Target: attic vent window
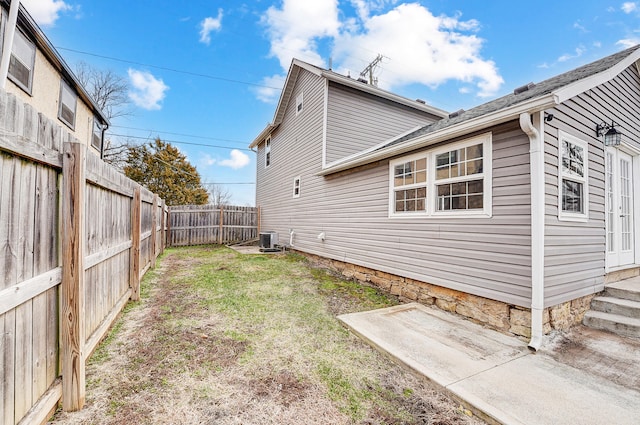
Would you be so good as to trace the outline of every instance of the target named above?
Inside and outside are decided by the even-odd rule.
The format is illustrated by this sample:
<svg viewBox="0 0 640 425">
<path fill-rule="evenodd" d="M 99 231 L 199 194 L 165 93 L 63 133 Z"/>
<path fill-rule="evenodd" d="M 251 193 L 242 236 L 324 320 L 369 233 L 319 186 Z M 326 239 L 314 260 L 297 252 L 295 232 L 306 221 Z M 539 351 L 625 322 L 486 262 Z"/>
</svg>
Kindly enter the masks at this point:
<svg viewBox="0 0 640 425">
<path fill-rule="evenodd" d="M 459 109 L 461 110 L 458 110 L 449 114 L 449 119 L 457 117 L 460 115 L 465 112 L 464 109 Z"/>
<path fill-rule="evenodd" d="M 296 116 L 300 114 L 303 110 L 303 92 L 296 97 Z"/>
<path fill-rule="evenodd" d="M 271 162 L 271 137 L 269 136 L 265 141 L 265 167 L 269 167 L 269 166 Z"/>
<path fill-rule="evenodd" d="M 535 87 L 535 83 L 531 82 L 527 84 L 514 89 L 514 95 L 517 95 L 525 92 Z"/>
</svg>

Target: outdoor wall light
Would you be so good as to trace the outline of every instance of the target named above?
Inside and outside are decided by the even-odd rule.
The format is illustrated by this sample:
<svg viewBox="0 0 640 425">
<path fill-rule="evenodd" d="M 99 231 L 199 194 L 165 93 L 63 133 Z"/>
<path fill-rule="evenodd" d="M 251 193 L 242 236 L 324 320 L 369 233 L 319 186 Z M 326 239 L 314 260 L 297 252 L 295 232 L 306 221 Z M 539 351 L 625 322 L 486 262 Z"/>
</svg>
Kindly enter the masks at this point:
<svg viewBox="0 0 640 425">
<path fill-rule="evenodd" d="M 598 137 L 604 136 L 604 146 L 620 146 L 622 133 L 618 132 L 615 127 L 620 127 L 612 121 L 610 125 L 604 122 L 596 126 L 596 132 Z"/>
</svg>

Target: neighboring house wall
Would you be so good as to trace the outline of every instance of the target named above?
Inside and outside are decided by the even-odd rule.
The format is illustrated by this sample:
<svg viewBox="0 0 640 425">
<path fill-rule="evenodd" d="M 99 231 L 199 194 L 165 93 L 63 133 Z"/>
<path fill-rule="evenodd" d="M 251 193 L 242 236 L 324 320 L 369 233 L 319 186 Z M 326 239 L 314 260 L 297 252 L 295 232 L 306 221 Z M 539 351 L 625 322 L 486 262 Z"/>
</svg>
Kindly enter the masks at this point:
<svg viewBox="0 0 640 425">
<path fill-rule="evenodd" d="M 326 163 L 328 164 L 372 147 L 408 131 L 436 121 L 439 117 L 366 93 L 332 82 L 328 82 L 326 149 Z"/>
<path fill-rule="evenodd" d="M 63 126 L 80 141 L 90 146 L 93 126 L 93 114 L 90 108 L 78 97 L 77 102 L 75 124 L 74 128 L 71 128 L 65 123 L 58 118 L 58 112 L 60 96 L 60 87 L 62 78 L 56 67 L 55 69 L 40 50 L 36 50 L 36 55 L 34 67 L 33 84 L 31 95 L 27 93 L 13 82 L 9 77 L 7 80 L 6 91 L 14 94 L 25 103 L 32 105 L 36 110 L 40 111 L 48 117 L 57 119 L 58 124 Z M 99 153 L 99 151 L 94 149 L 94 152 Z"/>
<path fill-rule="evenodd" d="M 433 217 L 389 218 L 389 161 L 384 161 L 326 177 L 314 176 L 320 169 L 320 145 L 316 142 L 302 146 L 300 140 L 318 140 L 317 132 L 310 137 L 299 134 L 297 143 L 293 135 L 296 131 L 288 120 L 296 119 L 289 115 L 272 138 L 272 168 L 264 172 L 264 149 L 258 149 L 258 204 L 262 209 L 262 229 L 278 231 L 281 243 L 289 243 L 289 230 L 294 230 L 293 249 L 386 272 L 525 307 L 530 306 L 531 281 L 530 250 L 529 141 L 515 121 L 475 134 L 492 133 L 493 179 L 493 217 L 468 217 L 455 218 Z M 293 178 L 301 175 L 301 192 L 299 198 L 292 198 Z M 320 232 L 325 232 L 325 241 L 318 239 Z M 277 143 L 281 158 L 275 151 Z"/>
<path fill-rule="evenodd" d="M 545 260 L 545 306 L 551 306 L 573 299 L 604 290 L 605 258 L 605 158 L 602 138 L 596 138 L 595 128 L 598 123 L 614 121 L 621 126 L 619 130 L 624 134 L 623 141 L 640 149 L 640 78 L 637 67 L 632 66 L 610 81 L 558 105 L 552 112 L 555 118 L 546 126 L 545 137 L 546 175 Z M 558 139 L 560 130 L 588 143 L 589 161 L 589 218 L 587 222 L 558 221 Z M 633 180 L 637 182 L 640 176 L 636 175 Z"/>
</svg>

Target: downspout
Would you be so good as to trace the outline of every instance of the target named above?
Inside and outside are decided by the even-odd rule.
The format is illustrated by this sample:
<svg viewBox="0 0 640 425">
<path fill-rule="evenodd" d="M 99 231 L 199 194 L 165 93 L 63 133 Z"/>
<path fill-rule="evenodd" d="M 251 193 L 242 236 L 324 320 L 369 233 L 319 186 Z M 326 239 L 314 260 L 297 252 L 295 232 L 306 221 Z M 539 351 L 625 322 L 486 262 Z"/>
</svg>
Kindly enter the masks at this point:
<svg viewBox="0 0 640 425">
<path fill-rule="evenodd" d="M 104 159 L 104 152 L 105 138 L 105 134 L 109 127 L 109 124 L 105 123 L 103 127 L 102 126 L 101 138 L 102 136 L 100 151 L 100 158 L 101 160 Z"/>
<path fill-rule="evenodd" d="M 7 79 L 15 32 L 19 8 L 20 6 L 20 0 L 12 0 L 10 5 L 9 16 L 5 27 L 4 40 L 2 50 L 2 57 L 0 61 L 0 88 L 5 89 Z"/>
<path fill-rule="evenodd" d="M 531 338 L 528 347 L 536 351 L 541 347 L 543 336 L 544 288 L 544 248 L 545 226 L 545 207 L 544 148 L 544 111 L 533 115 L 533 123 L 531 114 L 527 113 L 520 114 L 519 122 L 521 129 L 528 135 L 530 142 L 530 170 L 531 204 L 531 271 L 532 283 L 531 306 Z"/>
</svg>

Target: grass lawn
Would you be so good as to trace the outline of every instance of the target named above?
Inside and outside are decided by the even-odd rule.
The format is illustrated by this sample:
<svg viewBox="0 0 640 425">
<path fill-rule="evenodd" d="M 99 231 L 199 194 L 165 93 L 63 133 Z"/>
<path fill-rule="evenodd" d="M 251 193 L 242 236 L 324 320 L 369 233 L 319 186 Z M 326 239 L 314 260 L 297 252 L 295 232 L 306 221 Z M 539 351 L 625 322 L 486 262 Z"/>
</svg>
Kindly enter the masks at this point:
<svg viewBox="0 0 640 425">
<path fill-rule="evenodd" d="M 58 412 L 51 422 L 57 424 L 469 424 L 480 422 L 469 417 L 439 391 L 371 348 L 345 329 L 335 317 L 339 314 L 391 306 L 398 303 L 397 299 L 370 287 L 334 277 L 325 271 L 312 268 L 300 255 L 242 255 L 225 247 L 203 246 L 168 249 L 160 259 L 157 268 L 147 274 L 142 283 L 142 300 L 129 306 L 88 362 L 87 405 L 82 411 L 74 413 Z"/>
</svg>

